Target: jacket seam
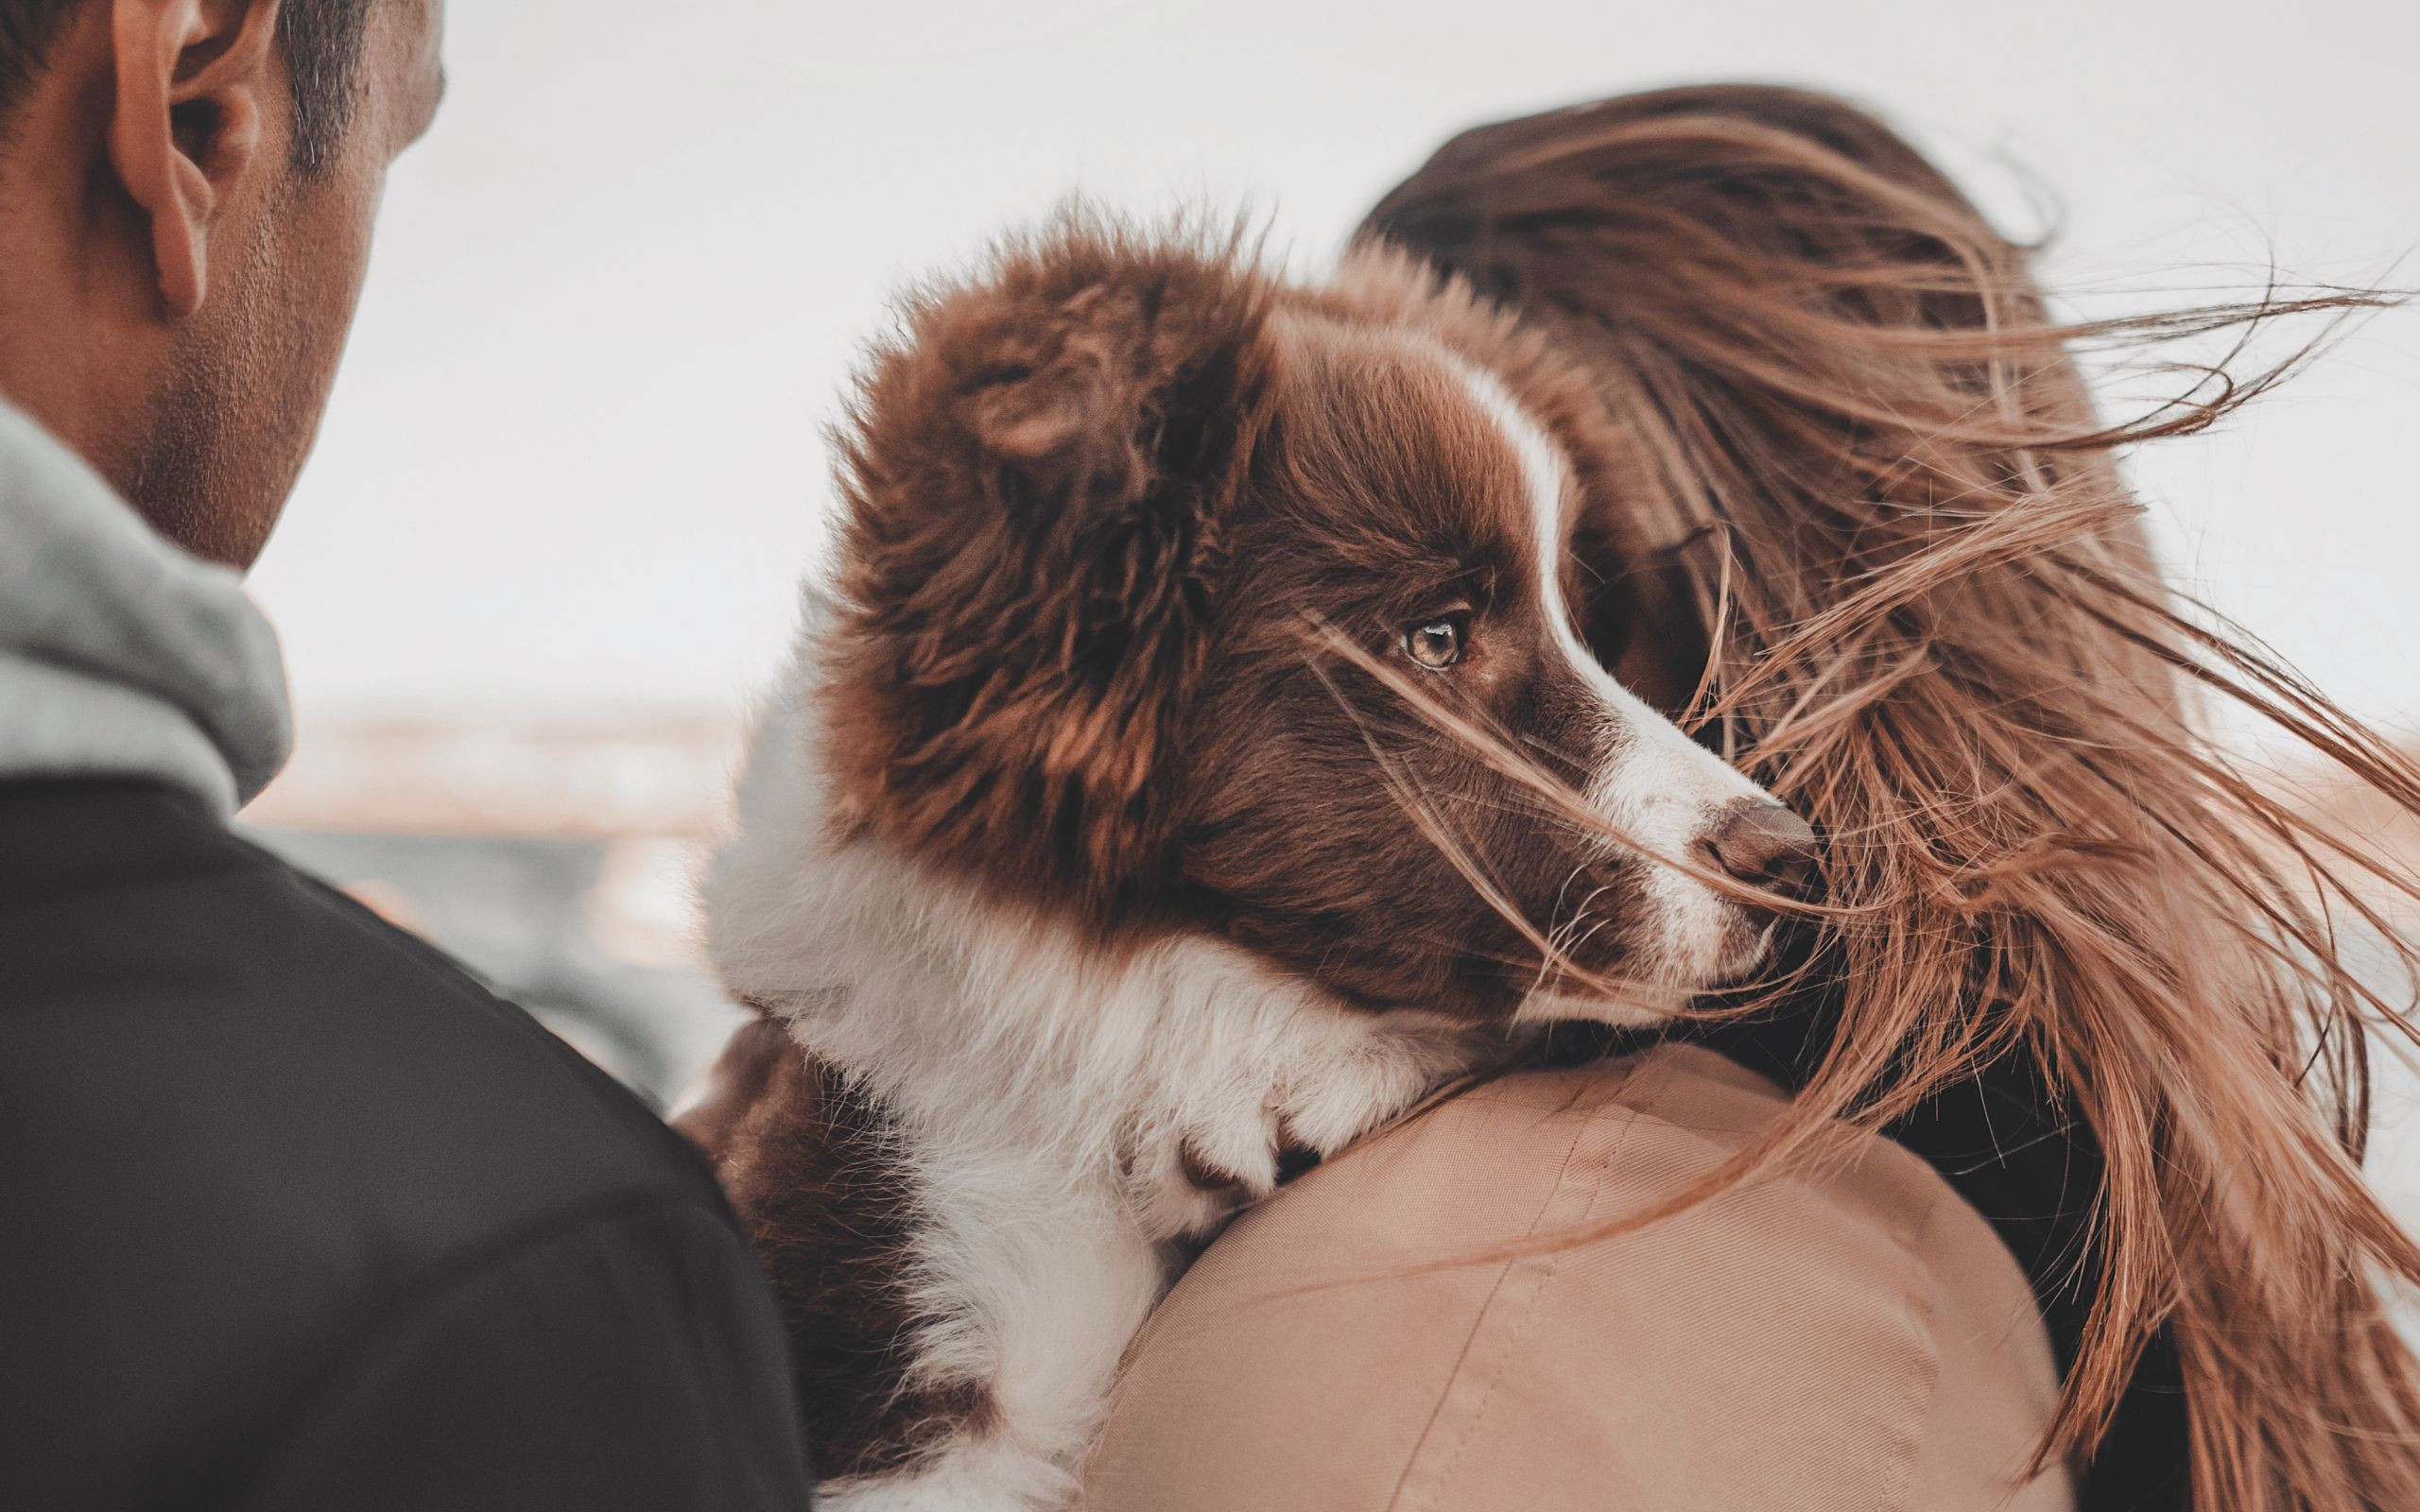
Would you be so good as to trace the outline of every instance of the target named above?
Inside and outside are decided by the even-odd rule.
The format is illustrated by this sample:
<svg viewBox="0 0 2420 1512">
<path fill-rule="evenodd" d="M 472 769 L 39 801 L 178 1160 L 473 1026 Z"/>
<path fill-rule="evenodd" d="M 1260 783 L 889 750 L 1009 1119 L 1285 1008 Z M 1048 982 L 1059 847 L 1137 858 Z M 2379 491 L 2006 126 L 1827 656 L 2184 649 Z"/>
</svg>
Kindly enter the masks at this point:
<svg viewBox="0 0 2420 1512">
<path fill-rule="evenodd" d="M 1498 1301 L 1516 1270 L 1540 1257 L 1505 1262 L 1478 1311 L 1453 1365 L 1441 1385 L 1427 1419 L 1408 1452 L 1383 1512 L 1396 1512 L 1428 1445 L 1480 1336 L 1498 1311 Z M 1574 1167 L 1589 1130 L 1603 1119 L 1600 1111 L 1579 1121 L 1557 1175 L 1522 1236 L 1532 1238 L 1573 1179 Z M 1450 1472 L 1465 1451 L 1482 1410 L 1500 1380 L 1505 1362 L 1499 1361 L 1438 1472 L 1440 1478 Z M 1635 1109 L 1624 1108 L 1619 1133 L 1599 1167 L 1598 1184 L 1581 1216 L 1582 1223 L 1601 1194 L 1603 1171 L 1616 1158 L 1639 1116 Z M 1533 1294 L 1523 1306 L 1513 1341 L 1534 1313 L 1537 1297 Z M 1540 1284 L 1550 1279 L 1560 1263 L 1560 1254 L 1551 1257 Z"/>
<path fill-rule="evenodd" d="M 1918 1329 L 1908 1401 L 1878 1487 L 1877 1512 L 1908 1512 L 1914 1474 L 1939 1398 L 1941 1376 L 1937 1286 L 1932 1284 L 1924 1263 L 1923 1245 L 1937 1217 L 1956 1196 L 1937 1194 L 1900 1241 L 1908 1270 L 1908 1289 L 1916 1315 Z"/>
</svg>

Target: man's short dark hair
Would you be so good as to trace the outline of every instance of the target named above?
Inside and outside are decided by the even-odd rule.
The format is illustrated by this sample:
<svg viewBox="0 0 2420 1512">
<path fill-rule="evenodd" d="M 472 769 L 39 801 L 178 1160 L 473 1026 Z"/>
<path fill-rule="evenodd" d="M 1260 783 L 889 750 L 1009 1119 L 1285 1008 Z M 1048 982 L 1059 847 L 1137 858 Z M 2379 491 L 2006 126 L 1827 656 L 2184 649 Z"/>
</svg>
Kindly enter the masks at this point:
<svg viewBox="0 0 2420 1512">
<path fill-rule="evenodd" d="M 278 22 L 278 40 L 291 80 L 292 159 L 297 168 L 307 174 L 321 170 L 331 162 L 354 110 L 367 15 L 375 0 L 284 0 Z M 49 46 L 69 16 L 82 6 L 98 0 L 0 0 L 0 136 L 5 136 L 7 120 L 32 86 Z"/>
</svg>

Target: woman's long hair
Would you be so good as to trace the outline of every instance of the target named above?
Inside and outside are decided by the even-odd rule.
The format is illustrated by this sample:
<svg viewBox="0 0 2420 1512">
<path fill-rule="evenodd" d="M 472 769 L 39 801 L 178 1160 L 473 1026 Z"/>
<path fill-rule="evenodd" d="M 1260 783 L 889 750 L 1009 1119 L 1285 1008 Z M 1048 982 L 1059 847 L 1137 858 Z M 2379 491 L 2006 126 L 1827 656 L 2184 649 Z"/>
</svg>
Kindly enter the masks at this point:
<svg viewBox="0 0 2420 1512">
<path fill-rule="evenodd" d="M 1914 151 L 1866 114 L 1817 94 L 1716 87 L 1630 97 L 1467 132 L 1384 200 L 1365 229 L 1476 284 L 1589 369 L 1651 458 L 1658 486 L 1597 528 L 1633 546 L 1621 567 L 1663 610 L 1650 634 L 1703 654 L 1705 676 L 1689 713 L 1828 837 L 1826 918 L 1804 959 L 1828 1019 L 1791 1118 L 1723 1178 L 1811 1147 L 1835 1118 L 1882 1127 L 1995 1067 L 2020 1064 L 2052 1119 L 2081 1120 L 2100 1162 L 2072 1274 L 2092 1293 L 2046 1453 L 2091 1456 L 2150 1345 L 2171 1349 L 2187 1407 L 2194 1504 L 2230 1511 L 2420 1507 L 2420 1369 L 2388 1320 L 2379 1281 L 2420 1282 L 2420 1254 L 2361 1177 L 2370 1022 L 2407 1023 L 2348 964 L 2340 936 L 2360 929 L 2406 972 L 2415 964 L 2378 900 L 2412 893 L 2405 874 L 2324 826 L 2201 723 L 2207 702 L 2230 699 L 2406 812 L 2420 812 L 2420 772 L 2256 644 L 2179 602 L 2157 577 L 2115 452 L 2205 428 L 2283 377 L 2309 349 L 2255 367 L 2241 353 L 2188 369 L 2180 395 L 2133 417 L 2097 418 L 2077 370 L 2077 353 L 2231 335 L 2375 301 L 2342 290 L 2094 323 L 2054 322 L 2014 247 Z"/>
</svg>

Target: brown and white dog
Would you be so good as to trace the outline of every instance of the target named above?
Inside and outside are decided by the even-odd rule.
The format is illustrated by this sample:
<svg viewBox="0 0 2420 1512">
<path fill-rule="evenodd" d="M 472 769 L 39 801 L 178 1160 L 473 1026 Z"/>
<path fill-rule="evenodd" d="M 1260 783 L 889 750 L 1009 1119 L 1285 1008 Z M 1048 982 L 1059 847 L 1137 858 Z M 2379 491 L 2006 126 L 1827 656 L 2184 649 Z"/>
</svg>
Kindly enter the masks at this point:
<svg viewBox="0 0 2420 1512">
<path fill-rule="evenodd" d="M 1064 1502 L 1122 1350 L 1192 1241 L 1275 1185 L 1285 1151 L 1330 1153 L 1547 1020 L 1638 1023 L 1758 966 L 1772 919 L 1722 879 L 1788 894 L 1815 865 L 1808 828 L 1622 686 L 1592 652 L 1624 605 L 1581 569 L 1574 528 L 1622 488 L 1622 448 L 1592 387 L 1470 296 L 1380 249 L 1357 252 L 1324 288 L 1286 287 L 1233 244 L 1137 234 L 1073 217 L 1002 252 L 978 279 L 916 300 L 898 341 L 874 356 L 841 435 L 844 519 L 831 609 L 810 610 L 740 782 L 735 836 L 717 853 L 703 891 L 712 956 L 729 989 L 774 1015 L 796 1046 L 732 1135 L 722 1167 L 787 1314 L 808 1443 L 836 1508 L 1046 1508 Z M 1505 751 L 1564 785 L 1595 827 L 1543 800 Z"/>
</svg>

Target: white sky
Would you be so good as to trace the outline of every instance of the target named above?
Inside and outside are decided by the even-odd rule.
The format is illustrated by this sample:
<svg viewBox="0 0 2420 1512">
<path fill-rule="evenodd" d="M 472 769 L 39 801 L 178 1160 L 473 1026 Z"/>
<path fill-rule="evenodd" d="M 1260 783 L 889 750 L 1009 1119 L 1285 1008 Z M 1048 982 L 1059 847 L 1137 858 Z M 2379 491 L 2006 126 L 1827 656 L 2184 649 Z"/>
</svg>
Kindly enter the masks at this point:
<svg viewBox="0 0 2420 1512">
<path fill-rule="evenodd" d="M 835 4 L 783 0 L 456 0 L 447 48 L 453 88 L 435 132 L 397 167 L 361 318 L 317 456 L 254 583 L 283 632 L 302 713 L 585 713 L 633 706 L 735 707 L 768 673 L 786 636 L 793 582 L 818 547 L 828 493 L 821 437 L 857 346 L 882 325 L 887 294 L 1076 190 L 1143 212 L 1192 201 L 1257 207 L 1300 268 L 1322 266 L 1373 199 L 1461 126 L 1635 88 L 1729 77 L 1810 83 L 1882 108 L 2022 232 L 2027 177 L 2057 198 L 2064 224 L 2053 277 L 2145 290 L 2239 277 L 2272 253 L 2299 274 L 2377 281 L 2420 238 L 2420 6 L 2378 4 L 1777 3 L 1553 4 L 1539 0 L 1152 4 L 1084 0 Z M 2313 371 L 2216 437 L 2152 451 L 2134 469 L 2163 523 L 2169 563 L 2365 714 L 2407 724 L 2418 714 L 2420 507 L 2410 455 L 2420 418 L 2420 309 L 2373 319 Z"/>
</svg>

